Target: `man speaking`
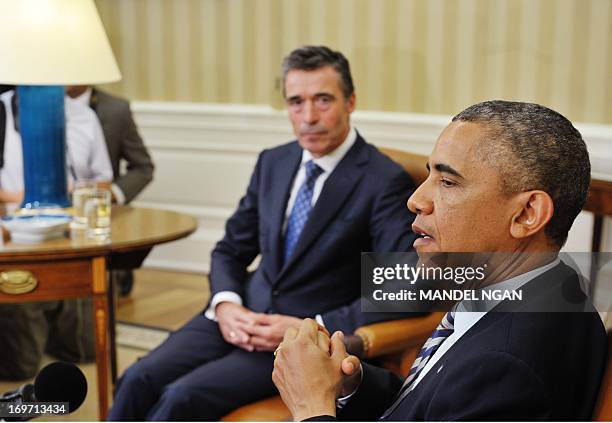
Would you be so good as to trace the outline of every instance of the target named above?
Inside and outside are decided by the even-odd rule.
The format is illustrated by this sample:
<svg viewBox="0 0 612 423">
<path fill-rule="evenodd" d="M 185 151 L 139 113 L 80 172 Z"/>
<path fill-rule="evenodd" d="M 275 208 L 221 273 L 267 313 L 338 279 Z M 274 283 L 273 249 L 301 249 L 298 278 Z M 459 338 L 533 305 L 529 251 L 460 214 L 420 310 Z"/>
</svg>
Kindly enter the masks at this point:
<svg viewBox="0 0 612 423">
<path fill-rule="evenodd" d="M 405 382 L 383 370 L 360 363 L 355 356 L 347 356 L 339 331 L 329 339 L 312 320 L 304 321 L 299 329 L 288 329 L 277 352 L 272 378 L 296 420 L 311 419 L 373 420 L 378 419 L 415 421 L 428 420 L 590 420 L 604 368 L 606 340 L 603 324 L 581 290 L 577 274 L 557 257 L 571 226 L 586 200 L 590 179 L 590 164 L 586 146 L 580 134 L 564 116 L 535 104 L 491 100 L 471 106 L 453 118 L 438 139 L 428 163 L 430 176 L 412 195 L 407 205 L 417 216 L 411 228 L 421 237 L 413 244 L 421 259 L 458 252 L 490 257 L 497 262 L 487 276 L 487 287 L 521 291 L 529 295 L 518 305 L 505 300 L 484 311 L 468 312 L 463 301 L 448 312 L 418 355 Z M 546 312 L 559 300 L 565 300 L 563 312 Z"/>
</svg>

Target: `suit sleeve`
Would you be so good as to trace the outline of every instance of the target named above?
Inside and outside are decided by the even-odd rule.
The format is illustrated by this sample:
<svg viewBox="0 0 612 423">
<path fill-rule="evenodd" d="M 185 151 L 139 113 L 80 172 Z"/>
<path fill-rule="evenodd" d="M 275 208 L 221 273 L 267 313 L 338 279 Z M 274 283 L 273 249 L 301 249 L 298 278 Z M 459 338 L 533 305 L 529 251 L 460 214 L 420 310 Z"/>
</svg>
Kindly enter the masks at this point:
<svg viewBox="0 0 612 423">
<path fill-rule="evenodd" d="M 243 288 L 248 276 L 247 268 L 260 252 L 259 243 L 259 213 L 258 206 L 259 186 L 262 158 L 265 153 L 265 150 L 259 157 L 245 195 L 240 201 L 237 209 L 226 223 L 224 237 L 216 245 L 212 252 L 211 261 L 211 269 L 209 277 L 211 286 L 211 298 L 216 294 L 222 291 L 234 291 L 242 297 L 244 296 Z"/>
<path fill-rule="evenodd" d="M 104 134 L 99 120 L 96 114 L 91 109 L 87 108 L 87 112 L 86 116 L 93 131 L 92 136 L 93 137 L 92 141 L 90 154 L 88 160 L 88 166 L 92 179 L 99 181 L 112 181 L 113 177 L 113 173 L 111 161 L 104 137 Z"/>
<path fill-rule="evenodd" d="M 453 370 L 446 373 L 438 383 L 432 395 L 425 398 L 411 399 L 412 395 L 418 395 L 418 385 L 414 393 L 409 394 L 390 416 L 390 420 L 459 421 L 529 421 L 551 420 L 552 403 L 550 394 L 540 379 L 525 362 L 505 352 L 490 351 L 476 356 L 459 366 L 452 366 Z M 377 420 L 392 404 L 401 387 L 401 380 L 384 369 L 364 364 L 364 377 L 358 391 L 338 414 L 338 420 Z"/>
<path fill-rule="evenodd" d="M 391 406 L 402 385 L 403 381 L 396 375 L 385 369 L 373 366 L 362 362 L 363 376 L 361 384 L 356 392 L 342 409 L 338 410 L 337 416 L 338 420 L 349 421 L 375 421 L 379 419 L 387 408 Z"/>
<path fill-rule="evenodd" d="M 410 177 L 403 171 L 399 171 L 375 199 L 371 216 L 369 230 L 372 241 L 372 252 L 401 252 L 410 251 L 416 236 L 410 229 L 415 216 L 406 208 L 407 201 L 414 190 L 414 185 Z M 350 304 L 327 312 L 321 315 L 327 329 L 331 332 L 340 330 L 349 335 L 361 326 L 382 321 L 398 319 L 414 315 L 413 313 L 401 313 L 361 312 L 361 297 Z M 358 280 L 353 283 L 360 283 Z"/>
<path fill-rule="evenodd" d="M 118 115 L 122 122 L 121 157 L 125 159 L 127 163 L 126 173 L 113 181 L 122 191 L 125 197 L 125 202 L 129 203 L 153 180 L 154 165 L 135 124 L 128 102 L 123 105 L 122 112 Z"/>
</svg>

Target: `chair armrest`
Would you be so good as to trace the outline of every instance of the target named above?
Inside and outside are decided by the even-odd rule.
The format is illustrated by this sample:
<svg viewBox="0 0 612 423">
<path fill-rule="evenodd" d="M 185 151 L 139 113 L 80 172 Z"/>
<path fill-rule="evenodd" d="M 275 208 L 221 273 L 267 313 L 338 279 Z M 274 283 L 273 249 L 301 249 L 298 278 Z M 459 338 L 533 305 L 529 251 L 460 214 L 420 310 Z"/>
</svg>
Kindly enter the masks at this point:
<svg viewBox="0 0 612 423">
<path fill-rule="evenodd" d="M 389 354 L 397 353 L 413 347 L 420 347 L 430 336 L 442 319 L 444 312 L 435 312 L 428 315 L 398 320 L 382 322 L 360 327 L 355 331 L 355 335 L 359 336 L 363 342 L 364 358 L 372 358 Z"/>
</svg>

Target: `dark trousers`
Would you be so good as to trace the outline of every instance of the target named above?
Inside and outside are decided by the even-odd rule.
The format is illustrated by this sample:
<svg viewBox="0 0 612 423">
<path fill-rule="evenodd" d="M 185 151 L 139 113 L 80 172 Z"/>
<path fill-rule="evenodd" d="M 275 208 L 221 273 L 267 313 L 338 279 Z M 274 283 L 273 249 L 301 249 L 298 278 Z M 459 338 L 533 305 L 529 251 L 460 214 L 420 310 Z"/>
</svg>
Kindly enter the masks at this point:
<svg viewBox="0 0 612 423">
<path fill-rule="evenodd" d="M 43 302 L 33 302 L 17 304 L 0 304 L 0 380 L 19 380 L 31 378 L 37 374 L 43 356 L 45 352 L 61 360 L 76 362 L 94 361 L 95 355 L 92 303 L 91 299 L 78 299 L 74 300 Z"/>
<path fill-rule="evenodd" d="M 112 421 L 126 421 L 155 420 L 170 421 L 217 420 L 240 406 L 274 395 L 278 393 L 271 379 L 274 358 L 272 352 L 248 352 L 224 342 L 217 323 L 200 314 L 173 334 L 159 347 L 127 369 L 118 382 L 115 398 L 108 417 Z"/>
</svg>

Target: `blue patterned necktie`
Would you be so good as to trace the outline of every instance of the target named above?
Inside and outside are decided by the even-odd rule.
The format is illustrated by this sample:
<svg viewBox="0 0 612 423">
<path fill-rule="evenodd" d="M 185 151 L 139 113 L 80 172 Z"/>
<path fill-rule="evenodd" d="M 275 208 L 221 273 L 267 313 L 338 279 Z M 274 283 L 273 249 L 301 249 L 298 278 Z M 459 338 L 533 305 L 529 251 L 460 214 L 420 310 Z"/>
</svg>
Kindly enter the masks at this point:
<svg viewBox="0 0 612 423">
<path fill-rule="evenodd" d="M 284 263 L 287 263 L 293 252 L 310 213 L 312 208 L 311 203 L 316 180 L 324 170 L 311 160 L 305 163 L 305 167 L 306 177 L 297 194 L 296 199 L 289 217 L 285 235 L 284 254 Z"/>
<path fill-rule="evenodd" d="M 412 366 L 407 377 L 394 402 L 386 411 L 380 419 L 383 419 L 389 416 L 403 399 L 413 388 L 414 384 L 423 368 L 425 367 L 430 359 L 435 353 L 443 342 L 454 332 L 454 326 L 455 310 L 453 309 L 444 315 L 443 319 L 423 346 Z"/>
</svg>

